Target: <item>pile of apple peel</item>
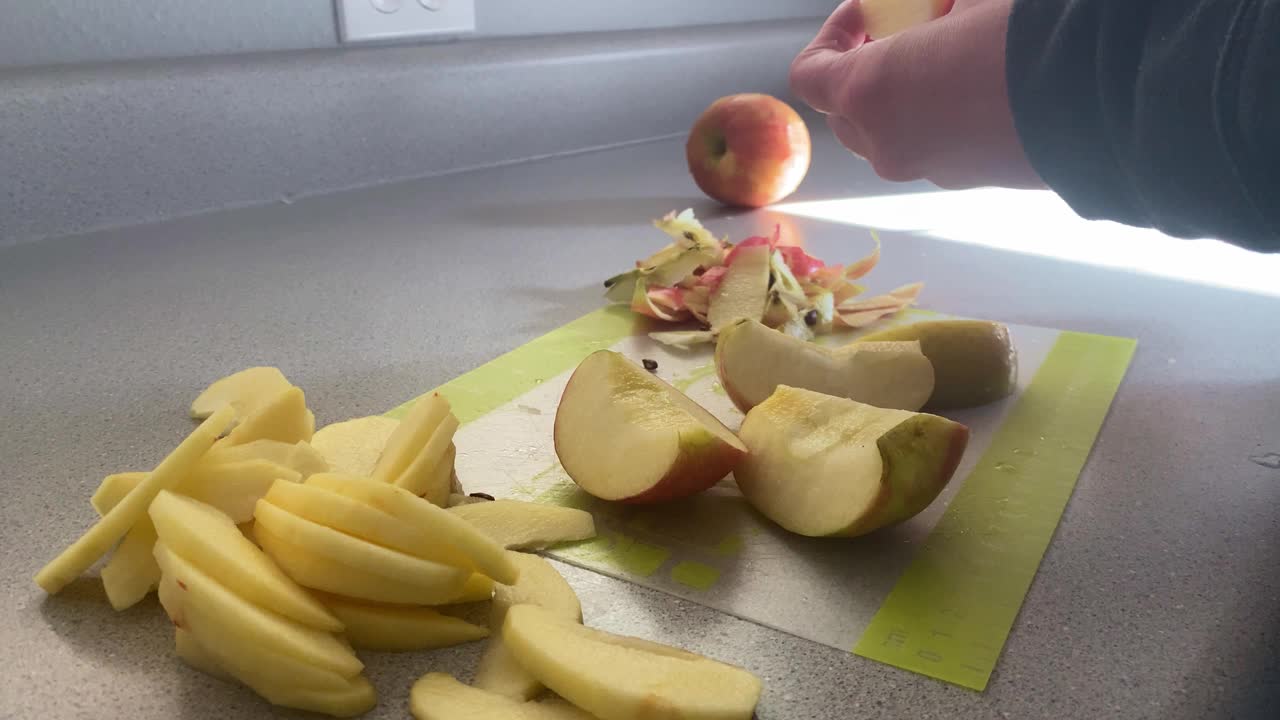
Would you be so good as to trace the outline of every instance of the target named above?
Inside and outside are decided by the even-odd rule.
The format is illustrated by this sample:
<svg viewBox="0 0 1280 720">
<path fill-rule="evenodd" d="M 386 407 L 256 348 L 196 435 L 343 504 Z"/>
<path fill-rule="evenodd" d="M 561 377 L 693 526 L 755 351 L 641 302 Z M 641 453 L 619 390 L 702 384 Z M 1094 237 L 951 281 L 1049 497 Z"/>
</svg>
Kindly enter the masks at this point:
<svg viewBox="0 0 1280 720">
<path fill-rule="evenodd" d="M 673 648 L 585 629 L 577 596 L 554 568 L 539 556 L 519 552 L 595 537 L 593 517 L 582 510 L 508 500 L 483 500 L 465 495 L 454 471 L 456 419 L 445 397 L 431 393 L 414 403 L 402 420 L 371 416 L 333 424 L 317 430 L 303 393 L 276 368 L 249 368 L 213 383 L 190 407 L 200 425 L 151 471 L 116 473 L 105 478 L 90 500 L 101 519 L 35 575 L 36 584 L 53 595 L 108 555 L 101 576 L 108 600 L 117 611 L 133 606 L 154 590 L 173 625 L 176 655 L 193 668 L 222 679 L 242 683 L 272 704 L 342 717 L 362 715 L 377 704 L 377 693 L 356 650 L 419 651 L 490 638 L 473 688 L 432 672 L 413 688 L 412 708 L 417 718 L 593 718 L 684 717 L 685 708 L 729 710 L 718 717 L 749 719 L 760 694 L 759 681 L 748 672 Z M 451 605 L 490 602 L 488 628 L 458 617 Z M 691 674 L 707 682 L 695 689 L 671 681 Z M 667 703 L 673 714 L 650 715 L 652 702 Z M 653 694 L 651 682 L 668 683 L 672 689 Z M 607 656 L 609 667 L 592 665 Z"/>
<path fill-rule="evenodd" d="M 652 332 L 652 339 L 681 348 L 713 341 L 721 329 L 738 320 L 751 319 L 805 340 L 840 328 L 859 329 L 912 305 L 923 288 L 922 282 L 905 285 L 880 296 L 864 297 L 865 288 L 855 282 L 870 273 L 880 259 L 880 240 L 874 232 L 875 248 L 869 255 L 849 265 L 829 265 L 782 238 L 779 226 L 771 237 L 754 236 L 736 244 L 714 237 L 688 209 L 658 219 L 653 223 L 673 241 L 649 257 L 636 263 L 636 268 L 605 281 L 607 300 L 628 305 L 635 312 L 667 323 L 697 322 L 702 329 Z"/>
</svg>

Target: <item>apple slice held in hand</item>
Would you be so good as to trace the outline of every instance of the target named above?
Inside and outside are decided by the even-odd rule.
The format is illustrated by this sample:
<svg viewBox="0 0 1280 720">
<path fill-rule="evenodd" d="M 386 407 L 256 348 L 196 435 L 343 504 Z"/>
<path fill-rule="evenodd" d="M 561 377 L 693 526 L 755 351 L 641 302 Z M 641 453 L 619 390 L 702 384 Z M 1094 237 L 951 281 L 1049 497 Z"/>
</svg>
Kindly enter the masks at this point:
<svg viewBox="0 0 1280 720">
<path fill-rule="evenodd" d="M 950 13 L 955 0 L 862 0 L 861 9 L 864 20 L 864 28 L 867 36 L 873 39 L 881 39 Z"/>
<path fill-rule="evenodd" d="M 966 426 L 932 415 L 880 408 L 807 390 L 781 386 L 767 400 L 749 411 L 739 433 L 751 452 L 734 473 L 743 495 L 757 510 L 787 530 L 806 536 L 857 536 L 914 517 L 936 498 L 953 474 L 966 448 L 969 432 Z"/>
<path fill-rule="evenodd" d="M 515 658 L 540 682 L 576 706 L 603 720 L 644 720 L 650 718 L 681 718 L 685 720 L 747 720 L 751 718 L 761 691 L 761 680 L 746 670 L 671 647 L 590 629 L 535 605 L 517 605 L 508 611 L 502 634 Z"/>
<path fill-rule="evenodd" d="M 729 474 L 747 449 L 718 419 L 671 386 L 615 352 L 604 350 L 589 355 L 578 367 L 566 386 L 556 413 L 554 439 L 556 452 L 567 474 L 585 491 L 601 499 L 638 503 L 657 502 L 681 498 L 704 490 Z"/>
<path fill-rule="evenodd" d="M 768 398 L 780 384 L 802 388 L 885 408 L 917 411 L 934 391 L 934 369 L 917 342 L 854 343 L 836 348 L 829 348 L 799 339 L 754 321 L 740 321 L 722 330 L 716 349 L 716 369 L 723 388 L 737 407 L 746 412 Z"/>
</svg>

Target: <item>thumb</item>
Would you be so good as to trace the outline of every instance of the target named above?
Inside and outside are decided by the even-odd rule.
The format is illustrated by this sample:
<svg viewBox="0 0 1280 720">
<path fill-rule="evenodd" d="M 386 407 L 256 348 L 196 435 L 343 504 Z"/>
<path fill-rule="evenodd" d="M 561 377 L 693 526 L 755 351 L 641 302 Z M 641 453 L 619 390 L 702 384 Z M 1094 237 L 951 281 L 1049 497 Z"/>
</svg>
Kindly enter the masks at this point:
<svg viewBox="0 0 1280 720">
<path fill-rule="evenodd" d="M 790 84 L 792 92 L 818 112 L 831 113 L 837 105 L 838 88 L 851 63 L 851 51 L 861 46 L 866 38 L 864 19 L 860 0 L 845 0 L 826 21 L 814 39 L 794 60 L 790 69 Z"/>
</svg>

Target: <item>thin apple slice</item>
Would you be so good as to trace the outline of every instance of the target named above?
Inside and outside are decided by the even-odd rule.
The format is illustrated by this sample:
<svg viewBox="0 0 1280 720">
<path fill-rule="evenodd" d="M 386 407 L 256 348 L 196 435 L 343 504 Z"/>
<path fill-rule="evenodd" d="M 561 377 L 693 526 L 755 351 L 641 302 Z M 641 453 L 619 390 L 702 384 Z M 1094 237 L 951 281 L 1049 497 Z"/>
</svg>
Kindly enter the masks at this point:
<svg viewBox="0 0 1280 720">
<path fill-rule="evenodd" d="M 543 685 L 516 660 L 503 640 L 499 630 L 488 640 L 485 650 L 478 664 L 473 683 L 474 687 L 519 701 L 528 701 L 544 690 Z"/>
<path fill-rule="evenodd" d="M 231 518 L 214 508 L 187 497 L 163 491 L 151 505 L 150 516 L 160 540 L 175 553 L 200 568 L 202 572 L 248 601 L 307 626 L 332 632 L 342 631 L 342 624 L 320 604 L 279 569 L 266 554 L 243 535 Z"/>
<path fill-rule="evenodd" d="M 504 696 L 462 684 L 449 675 L 441 673 L 429 673 L 418 680 L 411 689 L 410 708 L 416 720 L 598 720 L 590 714 L 567 703 L 520 702 Z"/>
<path fill-rule="evenodd" d="M 202 461 L 202 465 L 213 465 L 254 460 L 266 460 L 297 472 L 303 481 L 312 474 L 329 471 L 329 466 L 324 457 L 308 441 L 301 441 L 292 444 L 275 440 L 262 439 L 235 446 L 220 445 L 211 450 Z"/>
<path fill-rule="evenodd" d="M 437 585 L 424 586 L 416 583 L 416 578 L 389 577 L 339 562 L 329 557 L 321 555 L 306 547 L 283 540 L 266 529 L 255 526 L 255 537 L 262 548 L 289 577 L 305 587 L 373 602 L 410 605 L 420 605 L 427 602 L 424 598 L 440 595 Z M 445 602 L 454 602 L 452 597 Z"/>
<path fill-rule="evenodd" d="M 174 488 L 188 475 L 231 421 L 234 411 L 228 406 L 215 412 L 178 445 L 165 459 L 89 530 L 39 571 L 34 578 L 36 583 L 49 594 L 55 594 L 90 567 L 124 537 L 136 522 L 145 515 L 150 504 L 161 491 Z"/>
<path fill-rule="evenodd" d="M 442 508 L 436 506 L 402 488 L 370 479 L 329 473 L 312 476 L 307 484 L 344 495 L 388 514 L 414 527 L 436 540 L 425 559 L 480 572 L 499 582 L 515 582 L 518 572 L 499 544 L 480 529 Z"/>
<path fill-rule="evenodd" d="M 436 392 L 418 399 L 389 437 L 371 477 L 381 482 L 394 483 L 415 460 L 444 419 L 451 414 L 451 409 L 446 399 Z"/>
<path fill-rule="evenodd" d="M 387 513 L 339 493 L 314 485 L 297 485 L 289 483 L 278 483 L 264 496 L 266 501 L 299 517 L 369 542 L 412 555 L 429 559 L 436 540 L 420 529 L 410 525 Z"/>
<path fill-rule="evenodd" d="M 967 443 L 968 429 L 963 425 L 932 415 L 880 408 L 785 385 L 748 413 L 740 432 L 751 453 L 735 472 L 737 483 L 747 500 L 760 512 L 787 530 L 809 536 L 856 536 L 910 518 L 928 506 L 944 488 L 959 462 Z"/>
<path fill-rule="evenodd" d="M 154 552 L 162 571 L 161 602 L 170 618 L 176 625 L 192 631 L 200 642 L 214 654 L 227 670 L 241 679 L 237 669 L 227 664 L 225 654 L 218 651 L 222 645 L 236 656 L 247 655 L 247 648 L 258 648 L 293 658 L 308 666 L 331 671 L 344 678 L 351 677 L 361 672 L 363 664 L 335 635 L 302 624 L 255 605 L 229 589 L 172 551 L 162 541 L 156 543 Z"/>
<path fill-rule="evenodd" d="M 300 474 L 291 469 L 267 460 L 257 459 L 213 464 L 203 459 L 193 472 L 176 487 L 173 491 L 214 507 L 229 515 L 237 524 L 251 521 L 255 504 L 277 480 L 296 483 L 301 479 Z M 145 477 L 147 473 L 121 473 L 106 477 L 90 501 L 100 515 L 105 514 Z"/>
<path fill-rule="evenodd" d="M 934 369 L 917 342 L 854 343 L 833 349 L 803 341 L 753 321 L 741 321 L 722 330 L 715 354 L 717 374 L 725 391 L 737 407 L 745 412 L 767 399 L 780 384 L 803 388 L 884 408 L 918 410 L 934 390 Z"/>
<path fill-rule="evenodd" d="M 868 37 L 875 39 L 885 38 L 926 22 L 946 15 L 952 8 L 954 0 L 862 0 L 861 5 L 865 31 Z"/>
<path fill-rule="evenodd" d="M 502 547 L 511 550 L 541 550 L 561 543 L 590 539 L 596 536 L 594 520 L 591 514 L 582 510 L 546 504 L 507 500 L 496 500 L 450 507 L 447 512 L 463 519 Z"/>
<path fill-rule="evenodd" d="M 314 415 L 306 408 L 305 395 L 299 387 L 289 387 L 258 407 L 217 444 L 219 448 L 245 444 L 256 440 L 269 439 L 291 444 L 310 440 L 314 433 Z"/>
<path fill-rule="evenodd" d="M 344 635 L 355 648 L 379 651 L 411 651 L 445 647 L 474 641 L 490 636 L 488 629 L 439 612 L 429 607 L 400 606 L 368 603 L 326 594 L 320 598 L 331 612 L 341 620 L 345 626 Z"/>
<path fill-rule="evenodd" d="M 711 296 L 707 317 L 712 330 L 717 331 L 735 321 L 742 319 L 761 320 L 766 310 L 769 297 L 768 288 L 771 248 L 765 245 L 738 248 L 723 279 Z"/>
<path fill-rule="evenodd" d="M 523 604 L 536 604 L 561 617 L 582 623 L 582 610 L 580 602 L 572 588 L 558 571 L 546 560 L 536 555 L 509 551 L 508 555 L 519 569 L 519 579 L 512 585 L 499 584 L 495 586 L 491 614 L 491 625 L 495 630 L 501 627 L 508 611 L 512 606 Z"/>
<path fill-rule="evenodd" d="M 344 686 L 337 688 L 316 689 L 291 686 L 278 686 L 254 687 L 253 689 L 274 705 L 303 710 L 343 718 L 351 718 L 361 716 L 373 709 L 377 703 L 377 691 L 367 678 L 359 676 L 347 680 Z"/>
<path fill-rule="evenodd" d="M 614 351 L 600 350 L 585 358 L 568 381 L 556 413 L 554 435 L 555 451 L 566 473 L 585 491 L 601 499 L 638 503 L 658 502 L 680 498 L 705 490 L 729 474 L 746 451 L 737 437 L 716 418 L 679 391 Z"/>
<path fill-rule="evenodd" d="M 137 521 L 117 547 L 101 571 L 101 577 L 108 600 L 114 610 L 122 611 L 138 603 L 158 585 L 160 572 L 152 551 L 157 538 L 155 527 L 148 517 Z"/>
<path fill-rule="evenodd" d="M 280 370 L 275 367 L 250 367 L 217 380 L 197 396 L 190 408 L 191 418 L 205 419 L 224 406 L 231 406 L 234 413 L 234 422 L 239 422 L 253 413 L 259 406 L 292 386 Z"/>
<path fill-rule="evenodd" d="M 395 579 L 418 588 L 415 603 L 424 605 L 445 603 L 459 593 L 471 574 L 468 570 L 438 563 L 382 547 L 299 517 L 262 499 L 255 513 L 256 529 L 266 551 L 271 554 L 271 547 L 262 535 L 264 531 L 292 545 L 301 546 L 340 565 L 380 577 Z M 359 587 L 347 587 L 342 577 L 327 579 L 324 587 L 309 585 L 313 588 L 350 596 L 378 600 L 364 595 Z M 303 579 L 293 577 L 299 584 L 308 585 Z M 290 568 L 284 563 L 280 563 L 287 574 Z"/>
<path fill-rule="evenodd" d="M 761 692 L 761 680 L 744 669 L 653 643 L 633 643 L 631 639 L 591 629 L 534 605 L 518 605 L 508 611 L 502 634 L 516 660 L 541 682 L 574 705 L 604 720 L 641 720 L 645 718 L 668 717 L 689 720 L 747 720 L 751 718 Z"/>
<path fill-rule="evenodd" d="M 234 682 L 235 678 L 223 668 L 211 654 L 192 635 L 189 631 L 175 626 L 175 649 L 177 656 L 192 668 L 223 681 Z"/>
<path fill-rule="evenodd" d="M 456 450 L 451 442 L 459 426 L 459 420 L 450 412 L 438 424 L 427 443 L 423 446 L 408 467 L 394 480 L 394 484 L 411 492 L 415 495 L 425 497 L 434 504 L 441 507 L 445 505 L 449 491 L 449 481 Z"/>
<path fill-rule="evenodd" d="M 369 416 L 327 425 L 316 431 L 311 441 L 312 446 L 327 460 L 330 472 L 363 477 L 370 477 L 389 439 L 399 426 L 401 421 L 381 416 Z"/>
</svg>

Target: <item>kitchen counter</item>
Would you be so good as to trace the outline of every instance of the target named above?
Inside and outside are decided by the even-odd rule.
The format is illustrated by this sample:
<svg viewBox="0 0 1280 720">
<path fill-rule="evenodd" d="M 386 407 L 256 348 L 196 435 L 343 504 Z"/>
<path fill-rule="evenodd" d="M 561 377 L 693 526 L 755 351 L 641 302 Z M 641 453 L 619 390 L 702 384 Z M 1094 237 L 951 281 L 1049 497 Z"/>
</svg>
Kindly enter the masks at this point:
<svg viewBox="0 0 1280 720">
<path fill-rule="evenodd" d="M 18 718 L 239 718 L 279 716 L 251 693 L 191 671 L 172 655 L 172 631 L 153 598 L 122 614 L 110 610 L 96 578 L 82 578 L 57 597 L 46 598 L 30 577 L 92 522 L 89 496 L 106 473 L 150 467 L 191 428 L 184 411 L 195 393 L 216 377 L 252 364 L 276 364 L 305 391 L 320 424 L 385 410 L 601 305 L 601 280 L 662 244 L 649 222 L 668 210 L 693 206 L 715 232 L 737 239 L 784 220 L 820 258 L 849 261 L 867 249 L 866 232 L 845 224 L 762 212 L 728 215 L 702 199 L 684 170 L 681 142 L 666 141 L 0 249 L 0 457 L 4 459 L 0 636 L 6 649 L 0 716 Z M 924 279 L 923 306 L 957 314 L 1139 338 L 1139 350 L 1034 582 L 987 692 L 976 693 L 783 634 L 650 590 L 561 564 L 593 626 L 669 642 L 746 666 L 764 678 L 761 720 L 880 718 L 1160 718 L 1261 717 L 1280 700 L 1280 470 L 1267 467 L 1266 453 L 1280 452 L 1280 298 L 938 239 L 925 234 L 885 233 L 883 262 L 870 277 L 873 290 Z M 482 646 L 478 643 L 424 654 L 364 654 L 382 701 L 370 718 L 407 718 L 408 687 L 425 671 L 450 671 L 468 679 Z M 812 173 L 795 201 L 937 192 L 928 186 L 883 184 L 820 132 Z"/>
</svg>

